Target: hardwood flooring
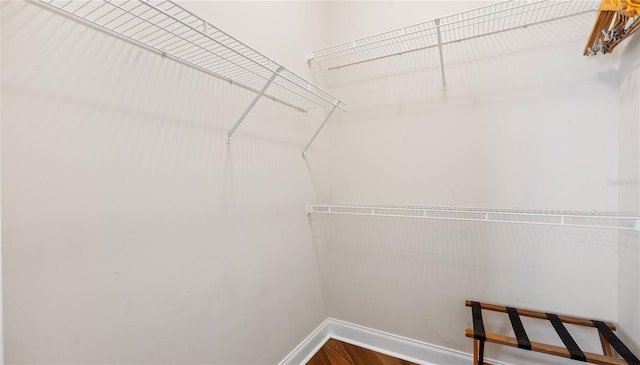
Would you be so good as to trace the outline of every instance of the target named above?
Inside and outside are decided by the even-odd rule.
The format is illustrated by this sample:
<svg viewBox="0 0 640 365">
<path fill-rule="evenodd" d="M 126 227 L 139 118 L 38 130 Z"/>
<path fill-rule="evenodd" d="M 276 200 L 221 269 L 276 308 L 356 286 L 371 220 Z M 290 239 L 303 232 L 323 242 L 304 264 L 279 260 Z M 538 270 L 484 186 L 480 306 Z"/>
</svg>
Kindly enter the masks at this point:
<svg viewBox="0 0 640 365">
<path fill-rule="evenodd" d="M 350 344 L 330 338 L 310 360 L 306 365 L 417 365 L 417 364 L 403 360 Z"/>
</svg>

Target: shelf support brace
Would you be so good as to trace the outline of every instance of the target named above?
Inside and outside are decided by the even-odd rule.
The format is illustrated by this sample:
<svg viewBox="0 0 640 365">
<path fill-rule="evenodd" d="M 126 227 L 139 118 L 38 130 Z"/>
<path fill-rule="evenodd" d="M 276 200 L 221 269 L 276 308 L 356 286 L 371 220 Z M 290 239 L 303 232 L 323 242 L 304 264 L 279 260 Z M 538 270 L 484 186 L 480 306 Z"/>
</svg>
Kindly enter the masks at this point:
<svg viewBox="0 0 640 365">
<path fill-rule="evenodd" d="M 253 100 L 247 108 L 227 134 L 226 143 L 231 144 L 231 138 L 234 133 L 258 101 L 265 93 L 267 89 L 274 80 L 278 75 L 285 67 L 280 66 L 273 74 Z"/>
<path fill-rule="evenodd" d="M 442 42 L 440 27 L 440 18 L 435 18 L 434 21 L 436 25 L 437 34 L 438 46 L 440 62 L 441 69 L 442 87 L 442 91 L 446 91 L 447 87 L 445 73 L 443 57 Z"/>
<path fill-rule="evenodd" d="M 307 159 L 306 158 L 307 156 L 307 151 L 325 125 L 328 121 L 331 116 L 336 109 L 338 105 L 339 101 L 335 100 L 332 108 L 329 113 L 325 116 L 325 118 L 318 129 L 312 137 L 304 149 L 303 154 L 303 158 Z"/>
</svg>

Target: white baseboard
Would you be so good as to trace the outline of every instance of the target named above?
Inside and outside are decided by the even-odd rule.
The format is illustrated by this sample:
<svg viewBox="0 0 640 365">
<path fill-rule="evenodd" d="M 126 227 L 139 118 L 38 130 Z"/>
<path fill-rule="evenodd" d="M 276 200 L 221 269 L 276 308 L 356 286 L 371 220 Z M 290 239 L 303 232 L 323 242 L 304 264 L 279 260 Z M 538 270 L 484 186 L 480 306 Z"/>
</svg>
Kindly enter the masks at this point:
<svg viewBox="0 0 640 365">
<path fill-rule="evenodd" d="M 434 345 L 343 321 L 332 318 L 328 318 L 288 355 L 281 361 L 279 365 L 294 365 L 305 364 L 322 346 L 328 339 L 332 338 L 408 361 L 423 365 L 470 365 L 474 362 L 471 354 Z M 489 359 L 485 360 L 496 365 L 510 365 Z"/>
<path fill-rule="evenodd" d="M 290 353 L 278 364 L 281 365 L 306 364 L 309 360 L 322 346 L 330 337 L 330 327 L 329 325 L 330 317 L 323 322 L 308 336 Z"/>
</svg>

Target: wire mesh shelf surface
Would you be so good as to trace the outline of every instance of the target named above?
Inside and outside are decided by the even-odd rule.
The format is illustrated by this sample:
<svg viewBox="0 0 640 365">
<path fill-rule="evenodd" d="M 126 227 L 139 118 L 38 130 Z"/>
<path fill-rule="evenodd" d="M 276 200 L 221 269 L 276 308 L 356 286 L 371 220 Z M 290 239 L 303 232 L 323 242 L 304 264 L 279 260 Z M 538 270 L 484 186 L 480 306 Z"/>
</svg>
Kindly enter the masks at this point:
<svg viewBox="0 0 640 365">
<path fill-rule="evenodd" d="M 329 47 L 311 52 L 308 58 L 328 69 L 334 69 L 411 52 L 445 45 L 511 30 L 596 11 L 600 1 L 582 0 L 546 0 L 532 1 L 510 0 L 410 26 Z"/>
<path fill-rule="evenodd" d="M 618 213 L 591 211 L 587 212 L 573 211 L 532 210 L 455 207 L 384 204 L 338 203 L 328 203 L 326 204 L 307 204 L 307 213 L 349 215 L 412 218 L 442 220 L 503 223 L 543 225 L 591 228 L 597 228 L 640 231 L 640 217 L 631 216 Z"/>
<path fill-rule="evenodd" d="M 73 0 L 39 0 L 48 5 L 143 47 L 252 91 L 258 93 L 273 75 L 277 74 L 264 96 L 304 112 L 313 106 L 330 107 L 337 103 L 341 109 L 343 104 L 334 96 L 282 66 L 172 1 L 134 0 L 113 1 L 107 0 L 95 1 Z"/>
</svg>

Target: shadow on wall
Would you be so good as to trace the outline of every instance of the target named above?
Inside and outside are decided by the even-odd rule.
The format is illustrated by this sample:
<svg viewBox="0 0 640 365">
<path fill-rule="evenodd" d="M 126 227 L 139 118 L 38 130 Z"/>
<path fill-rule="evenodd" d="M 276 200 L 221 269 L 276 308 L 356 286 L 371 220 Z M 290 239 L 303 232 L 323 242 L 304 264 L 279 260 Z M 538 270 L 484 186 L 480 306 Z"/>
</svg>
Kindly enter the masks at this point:
<svg viewBox="0 0 640 365">
<path fill-rule="evenodd" d="M 260 101 L 234 136 L 233 145 L 225 144 L 225 135 L 255 94 L 120 40 L 28 2 L 2 2 L 2 188 L 6 358 L 8 362 L 117 363 L 238 363 L 277 362 L 325 316 L 317 273 L 307 268 L 315 264 L 302 204 L 315 194 L 301 152 L 314 128 L 300 120 L 322 116 L 317 110 L 304 114 L 269 100 Z M 288 330 L 273 336 L 272 329 L 286 322 Z M 244 351 L 247 343 L 255 344 L 250 352 Z"/>
<path fill-rule="evenodd" d="M 90 105 L 103 111 L 117 110 L 121 113 L 168 123 L 178 123 L 198 128 L 207 128 L 218 133 L 226 133 L 255 96 L 254 92 L 233 85 L 173 60 L 163 58 L 156 51 L 145 49 L 125 38 L 118 37 L 96 26 L 82 22 L 63 12 L 50 10 L 38 1 L 28 1 L 11 7 L 9 2 L 2 3 L 12 14 L 5 25 L 9 28 L 15 23 L 22 27 L 38 29 L 30 35 L 35 38 L 50 37 L 46 50 L 34 50 L 45 54 L 53 60 L 72 55 L 81 62 L 94 52 L 105 55 L 94 66 L 94 73 L 105 73 L 114 75 L 109 84 L 96 85 L 93 81 L 101 78 L 75 71 L 73 62 L 64 62 L 54 65 L 48 61 L 47 67 L 58 67 L 56 80 L 47 80 L 50 86 L 46 91 L 30 89 L 29 91 L 80 107 Z M 251 112 L 239 131 L 249 138 L 260 140 L 267 139 L 269 143 L 287 144 L 293 148 L 302 149 L 306 141 L 292 142 L 286 138 L 278 138 L 283 133 L 270 133 L 269 123 L 277 123 L 272 127 L 278 127 L 277 120 L 306 119 L 307 115 L 280 104 L 270 99 L 266 99 L 257 104 L 257 112 Z M 245 128 L 250 123 L 256 123 L 254 116 L 265 110 L 275 114 L 272 119 L 261 128 Z M 113 94 L 111 87 L 121 90 L 126 79 L 135 79 L 140 87 L 132 93 L 133 98 L 126 92 Z M 43 25 L 41 17 L 20 18 L 20 14 L 31 5 L 36 5 L 47 19 Z M 37 72 L 27 79 L 7 81 L 6 86 L 20 88 L 29 86 L 29 80 L 36 81 Z M 75 42 L 57 42 L 57 38 L 63 40 L 85 28 L 91 28 L 96 32 L 83 32 L 82 40 Z M 155 108 L 151 110 L 145 107 L 151 105 L 154 98 L 167 98 L 170 102 L 164 104 L 162 109 Z M 8 32 L 4 38 L 7 43 L 13 41 L 12 36 L 20 36 L 20 32 Z M 149 84 L 157 86 L 155 96 L 143 91 Z M 195 103 L 204 101 L 211 107 L 205 109 L 192 107 Z M 90 99 L 96 93 L 88 93 L 97 87 L 102 90 L 100 95 Z M 71 20 L 72 27 L 60 21 L 60 17 Z M 317 118 L 324 112 L 314 110 L 309 112 Z M 24 60 L 36 57 L 40 54 L 25 55 Z M 231 108 L 220 108 L 215 105 L 231 105 Z M 14 62 L 13 66 L 18 67 L 23 62 Z M 157 77 L 158 73 L 165 75 L 167 79 Z M 8 65 L 7 69 L 10 74 L 12 65 Z M 42 63 L 35 65 L 39 68 L 44 67 Z M 186 88 L 195 91 L 182 92 Z M 212 119 L 211 111 L 216 113 Z M 217 100 L 210 100 L 214 95 Z M 52 33 L 49 28 L 56 29 Z"/>
<path fill-rule="evenodd" d="M 554 61 L 557 56 L 547 51 L 570 48 L 572 53 L 582 58 L 582 43 L 585 39 L 593 21 L 591 13 L 557 21 L 470 40 L 444 46 L 444 62 L 449 94 L 455 95 L 458 90 L 476 89 L 480 91 L 492 90 L 497 87 L 501 90 L 530 86 L 555 67 L 561 67 Z M 437 48 L 432 48 L 399 55 L 333 70 L 326 70 L 312 60 L 310 64 L 315 76 L 326 80 L 327 84 L 337 92 L 354 85 L 366 88 L 367 92 L 359 98 L 351 98 L 347 102 L 359 108 L 368 105 L 361 102 L 377 100 L 376 95 L 405 95 L 407 88 L 413 95 L 413 99 L 417 102 L 439 92 L 441 84 L 439 54 Z M 565 69 L 560 72 L 553 70 L 562 80 L 580 78 L 580 73 Z M 600 62 L 604 67 L 607 63 L 592 57 L 591 62 Z M 603 77 L 602 82 L 611 83 L 611 79 Z M 529 58 L 533 62 L 521 62 Z M 615 56 L 608 56 L 609 60 Z M 395 81 L 384 82 L 390 79 Z"/>
<path fill-rule="evenodd" d="M 310 219 L 314 234 L 329 316 L 465 352 L 471 352 L 471 341 L 464 337 L 464 327 L 472 327 L 470 310 L 464 306 L 464 299 L 470 299 L 616 321 L 616 313 L 610 302 L 615 296 L 616 232 L 610 231 L 474 222 L 453 222 L 404 218 L 348 216 L 313 214 Z M 488 346 L 488 356 L 514 363 L 557 364 L 559 360 L 540 357 L 498 346 Z M 531 339 L 563 346 L 552 328 L 539 320 L 525 323 Z M 577 327 L 570 329 L 585 351 L 600 352 L 598 337 L 592 330 Z M 488 331 L 509 334 L 511 329 L 507 316 L 487 313 L 485 317 Z M 594 298 L 593 291 L 601 293 Z"/>
<path fill-rule="evenodd" d="M 617 55 L 600 58 L 582 57 L 583 42 L 593 21 L 589 16 L 578 16 L 561 21 L 548 23 L 467 41 L 445 47 L 448 90 L 441 92 L 437 49 L 428 49 L 330 71 L 320 69 L 312 62 L 316 75 L 322 72 L 335 93 L 341 95 L 350 106 L 349 113 L 338 114 L 332 124 L 332 196 L 333 200 L 408 203 L 419 201 L 439 205 L 510 207 L 516 206 L 539 209 L 616 210 L 616 187 L 606 185 L 606 181 L 617 178 L 615 145 L 616 129 L 607 124 L 616 119 L 613 104 L 617 102 L 617 78 L 610 78 Z M 395 194 L 377 194 L 392 190 Z"/>
<path fill-rule="evenodd" d="M 617 133 L 613 108 L 617 102 L 617 78 L 610 76 L 618 56 L 585 59 L 581 52 L 593 20 L 591 16 L 580 16 L 446 46 L 444 50 L 448 91 L 442 93 L 437 49 L 429 49 L 329 71 L 310 63 L 315 75 L 323 75 L 330 87 L 350 105 L 350 112 L 339 116 L 333 126 L 331 201 L 530 208 L 535 209 L 616 210 L 618 189 L 605 184 L 617 174 Z M 454 222 L 413 219 L 315 214 L 311 216 L 329 316 L 469 353 L 472 342 L 464 337 L 464 328 L 471 326 L 470 310 L 464 306 L 465 298 L 614 321 L 618 319 L 617 304 L 618 232 L 606 230 L 474 222 Z M 572 362 L 489 345 L 488 356 L 516 364 L 568 364 Z M 532 340 L 563 346 L 553 330 L 543 322 L 524 322 Z M 601 352 L 597 333 L 588 329 L 570 329 L 585 351 Z M 488 330 L 509 334 L 510 326 L 507 316 L 487 315 Z"/>
</svg>

